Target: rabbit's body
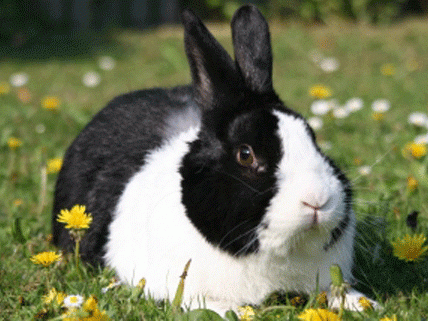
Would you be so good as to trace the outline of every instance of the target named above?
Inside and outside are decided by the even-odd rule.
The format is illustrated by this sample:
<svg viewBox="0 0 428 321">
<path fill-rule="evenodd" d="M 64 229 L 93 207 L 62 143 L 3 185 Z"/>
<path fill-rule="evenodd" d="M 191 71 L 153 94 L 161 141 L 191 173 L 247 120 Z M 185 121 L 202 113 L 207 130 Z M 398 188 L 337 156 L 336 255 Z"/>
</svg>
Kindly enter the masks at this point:
<svg viewBox="0 0 428 321">
<path fill-rule="evenodd" d="M 93 264 L 103 263 L 104 245 L 107 239 L 109 225 L 118 200 L 124 189 L 127 182 L 146 162 L 146 156 L 152 150 L 159 147 L 169 138 L 184 130 L 192 124 L 198 126 L 200 119 L 200 112 L 195 105 L 192 91 L 190 87 L 179 87 L 168 90 L 162 89 L 156 89 L 133 92 L 116 98 L 93 119 L 71 145 L 64 158 L 63 170 L 58 175 L 53 213 L 59 213 L 61 209 L 70 208 L 76 204 L 84 204 L 89 209 L 93 209 L 94 222 L 87 236 L 83 239 L 81 251 L 83 259 Z M 73 243 L 68 232 L 61 223 L 57 222 L 54 214 L 53 220 L 54 232 L 54 243 L 70 251 Z"/>
<path fill-rule="evenodd" d="M 106 245 L 106 263 L 116 268 L 119 278 L 135 286 L 143 276 L 151 295 L 156 298 L 173 298 L 178 280 L 187 261 L 192 258 L 185 285 L 186 303 L 206 301 L 210 306 L 213 302 L 226 308 L 249 302 L 259 302 L 269 294 L 277 290 L 309 293 L 316 288 L 316 273 L 320 273 L 320 288 L 327 289 L 330 282 L 329 269 L 332 262 L 339 264 L 345 272 L 347 278 L 351 277 L 350 273 L 352 262 L 349 251 L 353 241 L 353 221 L 345 224 L 350 224 L 346 233 L 337 244 L 328 245 L 333 241 L 331 231 L 348 219 L 353 220 L 351 212 L 340 221 L 332 220 L 336 226 L 318 228 L 301 234 L 293 232 L 285 236 L 282 229 L 277 232 L 281 235 L 275 235 L 275 228 L 268 232 L 266 228 L 259 232 L 259 245 L 255 248 L 229 253 L 230 242 L 245 236 L 249 230 L 237 223 L 234 238 L 228 237 L 228 232 L 221 233 L 223 219 L 216 221 L 213 226 L 222 237 L 218 245 L 200 233 L 198 223 L 186 216 L 186 208 L 182 202 L 181 169 L 183 157 L 190 151 L 189 143 L 197 139 L 199 127 L 191 127 L 168 140 L 164 144 L 147 155 L 145 165 L 131 178 L 118 202 L 110 229 L 109 239 Z M 294 195 L 299 192 L 284 189 L 271 199 L 271 207 L 285 207 L 288 192 Z M 291 116 L 285 116 L 283 121 L 296 122 L 300 130 L 305 130 L 304 123 Z M 214 207 L 219 206 L 214 202 L 209 202 L 211 195 L 201 195 L 201 199 L 196 198 L 194 202 L 203 202 L 204 198 L 208 199 L 207 206 Z M 264 220 L 278 220 L 286 223 L 281 217 L 262 217 L 257 226 L 263 225 Z M 233 198 L 228 205 L 232 207 L 241 201 Z M 224 176 L 225 185 L 236 178 Z M 287 171 L 281 168 L 277 172 L 287 176 Z M 289 167 L 289 162 L 284 160 L 282 166 Z M 312 164 L 319 167 L 320 158 Z M 135 247 L 124 246 L 124 244 L 135 244 Z M 291 220 L 289 224 L 302 224 Z M 211 192 L 201 189 L 202 194 Z M 302 139 L 302 150 L 306 147 Z M 300 179 L 309 178 L 313 173 Z M 283 244 L 286 238 L 289 244 Z M 301 225 L 308 227 L 310 223 Z M 332 184 L 341 184 L 337 181 Z M 332 246 L 332 250 L 326 248 Z"/>
<path fill-rule="evenodd" d="M 355 230 L 355 219 L 351 206 L 351 190 L 347 178 L 317 147 L 313 131 L 301 116 L 284 106 L 272 88 L 272 62 L 268 24 L 254 6 L 243 6 L 235 15 L 232 25 L 236 62 L 232 59 L 191 11 L 184 11 L 185 42 L 193 79 L 193 86 L 139 91 L 116 98 L 91 121 L 67 151 L 56 187 L 53 222 L 54 243 L 69 251 L 74 247 L 67 230 L 55 219 L 60 210 L 79 204 L 85 205 L 94 219 L 81 244 L 82 259 L 94 264 L 105 264 L 115 269 L 121 280 L 134 285 L 145 277 L 147 291 L 156 298 L 172 298 L 186 262 L 192 259 L 185 285 L 186 304 L 207 302 L 208 307 L 222 310 L 244 304 L 258 304 L 270 293 L 276 291 L 310 292 L 316 288 L 318 278 L 320 289 L 327 290 L 330 283 L 329 269 L 332 264 L 339 264 L 346 279 L 351 280 L 353 241 Z"/>
</svg>

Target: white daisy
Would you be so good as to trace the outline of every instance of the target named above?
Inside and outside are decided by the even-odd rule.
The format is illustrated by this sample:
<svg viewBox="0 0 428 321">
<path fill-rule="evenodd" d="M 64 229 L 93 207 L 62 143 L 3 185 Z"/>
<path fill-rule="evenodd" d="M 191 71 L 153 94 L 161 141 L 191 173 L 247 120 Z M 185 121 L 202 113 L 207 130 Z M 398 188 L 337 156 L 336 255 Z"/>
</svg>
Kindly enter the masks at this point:
<svg viewBox="0 0 428 321">
<path fill-rule="evenodd" d="M 114 68 L 116 64 L 115 59 L 109 56 L 103 56 L 98 59 L 98 65 L 100 69 L 108 71 L 114 69 Z"/>
<path fill-rule="evenodd" d="M 390 102 L 386 99 L 379 99 L 372 102 L 372 110 L 375 112 L 379 113 L 383 113 L 389 110 L 390 108 Z"/>
<path fill-rule="evenodd" d="M 41 134 L 43 134 L 46 130 L 46 128 L 44 124 L 40 123 L 41 124 L 37 124 L 35 127 L 35 129 L 36 133 Z"/>
<path fill-rule="evenodd" d="M 371 172 L 371 167 L 367 165 L 363 166 L 360 166 L 358 170 L 361 175 L 366 176 L 370 174 Z"/>
<path fill-rule="evenodd" d="M 321 129 L 323 125 L 323 122 L 321 118 L 316 116 L 308 119 L 308 123 L 312 129 L 316 131 L 317 130 Z"/>
<path fill-rule="evenodd" d="M 321 149 L 325 151 L 331 150 L 333 146 L 331 142 L 327 141 L 321 141 L 323 142 L 319 142 L 318 144 Z"/>
<path fill-rule="evenodd" d="M 428 123 L 428 118 L 427 114 L 420 112 L 413 112 L 415 113 L 411 113 L 408 118 L 408 122 L 413 125 L 423 127 L 427 127 Z"/>
<path fill-rule="evenodd" d="M 25 85 L 28 82 L 29 78 L 28 74 L 27 74 L 23 72 L 20 73 L 16 73 L 12 75 L 11 75 L 9 80 L 11 85 L 15 87 L 21 87 Z"/>
<path fill-rule="evenodd" d="M 333 57 L 329 57 L 329 58 L 322 59 L 320 62 L 320 68 L 325 72 L 330 73 L 335 71 L 339 69 L 340 64 L 338 60 L 337 59 Z"/>
<path fill-rule="evenodd" d="M 98 86 L 101 81 L 101 79 L 100 75 L 96 72 L 88 72 L 82 77 L 82 81 L 85 86 L 90 88 Z"/>
<path fill-rule="evenodd" d="M 326 100 L 315 100 L 312 104 L 310 109 L 313 114 L 319 116 L 327 114 L 331 109 L 331 104 Z"/>
<path fill-rule="evenodd" d="M 63 305 L 67 308 L 79 308 L 83 303 L 84 299 L 82 296 L 78 295 L 68 295 L 68 296 L 64 298 Z"/>
<path fill-rule="evenodd" d="M 350 99 L 344 105 L 346 109 L 350 112 L 355 112 L 362 109 L 364 104 L 363 100 L 360 98 L 355 97 Z"/>
<path fill-rule="evenodd" d="M 428 134 L 422 134 L 424 135 L 419 135 L 415 137 L 414 142 L 414 143 L 419 144 L 428 144 Z"/>
<path fill-rule="evenodd" d="M 102 290 L 101 290 L 103 294 L 110 290 L 111 289 L 119 286 L 120 284 L 121 286 L 121 281 L 113 281 L 107 286 L 102 288 Z"/>
<path fill-rule="evenodd" d="M 348 109 L 344 107 L 338 107 L 333 110 L 333 116 L 338 119 L 342 119 L 348 117 L 350 113 Z"/>
</svg>

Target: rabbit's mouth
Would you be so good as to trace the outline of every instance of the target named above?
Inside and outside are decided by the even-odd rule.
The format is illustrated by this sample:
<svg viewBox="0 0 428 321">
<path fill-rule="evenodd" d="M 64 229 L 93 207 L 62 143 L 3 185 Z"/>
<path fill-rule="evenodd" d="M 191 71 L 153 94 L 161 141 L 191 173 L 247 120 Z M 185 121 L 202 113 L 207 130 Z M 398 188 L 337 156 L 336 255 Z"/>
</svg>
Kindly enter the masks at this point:
<svg viewBox="0 0 428 321">
<path fill-rule="evenodd" d="M 311 214 L 307 214 L 307 218 L 304 224 L 300 223 L 300 228 L 291 233 L 284 228 L 272 229 L 271 225 L 265 223 L 264 228 L 259 230 L 259 234 L 262 244 L 267 244 L 281 253 L 285 252 L 288 253 L 299 252 L 307 248 L 309 252 L 316 251 L 322 251 L 326 252 L 341 240 L 341 239 L 347 232 L 352 222 L 351 218 L 352 216 L 351 212 L 346 213 L 342 218 L 326 220 L 323 219 L 323 211 L 318 211 L 314 210 Z"/>
</svg>

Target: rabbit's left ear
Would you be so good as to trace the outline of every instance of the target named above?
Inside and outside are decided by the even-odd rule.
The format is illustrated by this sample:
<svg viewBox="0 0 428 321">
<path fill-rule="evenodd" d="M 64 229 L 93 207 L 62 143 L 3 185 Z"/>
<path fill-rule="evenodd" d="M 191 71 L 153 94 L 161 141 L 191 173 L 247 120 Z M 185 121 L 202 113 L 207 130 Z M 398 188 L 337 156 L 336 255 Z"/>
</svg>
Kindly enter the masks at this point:
<svg viewBox="0 0 428 321">
<path fill-rule="evenodd" d="M 198 17 L 190 10 L 187 9 L 182 12 L 182 18 L 184 29 L 185 47 L 191 70 L 193 85 L 195 89 L 195 98 L 199 103 L 203 110 L 210 110 L 215 106 L 221 106 L 224 101 L 230 101 L 234 99 L 237 92 L 243 85 L 241 76 L 237 70 L 234 62 L 227 52 L 213 36 Z"/>
<path fill-rule="evenodd" d="M 241 72 L 247 87 L 256 92 L 261 93 L 273 91 L 272 82 L 272 57 L 269 28 L 266 21 L 258 9 L 254 6 L 250 5 L 246 5 L 237 10 L 233 17 L 231 25 L 234 49 L 236 62 Z"/>
</svg>

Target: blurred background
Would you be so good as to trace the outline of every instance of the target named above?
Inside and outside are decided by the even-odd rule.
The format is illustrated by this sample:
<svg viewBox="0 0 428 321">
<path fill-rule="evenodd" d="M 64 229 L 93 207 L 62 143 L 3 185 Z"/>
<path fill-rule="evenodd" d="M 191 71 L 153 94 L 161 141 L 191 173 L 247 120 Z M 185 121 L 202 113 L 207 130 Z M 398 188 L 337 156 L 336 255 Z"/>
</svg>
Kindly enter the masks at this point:
<svg viewBox="0 0 428 321">
<path fill-rule="evenodd" d="M 268 18 L 280 20 L 299 20 L 309 23 L 325 23 L 333 16 L 357 22 L 364 22 L 372 24 L 386 24 L 395 22 L 411 15 L 426 15 L 428 11 L 428 0 L 271 0 L 235 1 L 223 0 L 203 0 L 199 1 L 185 0 L 0 0 L 0 43 L 4 56 L 6 47 L 19 48 L 30 46 L 35 42 L 40 43 L 41 38 L 49 38 L 58 41 L 58 37 L 64 37 L 121 28 L 131 28 L 142 29 L 166 23 L 177 23 L 182 9 L 189 6 L 204 19 L 219 21 L 229 20 L 236 9 L 244 3 L 254 3 L 261 9 Z"/>
</svg>

